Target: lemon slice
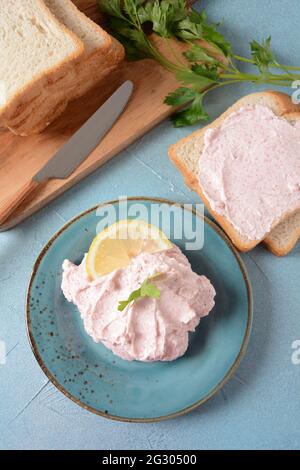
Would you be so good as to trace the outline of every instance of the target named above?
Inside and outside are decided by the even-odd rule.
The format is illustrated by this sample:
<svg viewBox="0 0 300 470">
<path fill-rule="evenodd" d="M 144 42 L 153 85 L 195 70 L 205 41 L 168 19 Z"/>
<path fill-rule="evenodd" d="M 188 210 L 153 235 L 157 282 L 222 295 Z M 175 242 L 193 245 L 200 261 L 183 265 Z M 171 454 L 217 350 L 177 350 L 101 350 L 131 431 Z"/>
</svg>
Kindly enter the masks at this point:
<svg viewBox="0 0 300 470">
<path fill-rule="evenodd" d="M 97 235 L 94 239 L 90 247 L 86 260 L 86 268 L 88 276 L 92 280 L 100 276 L 110 273 L 116 269 L 121 268 L 129 264 L 132 258 L 143 252 L 153 253 L 171 248 L 172 244 L 163 232 L 156 227 L 141 220 L 123 220 L 111 225 Z"/>
</svg>

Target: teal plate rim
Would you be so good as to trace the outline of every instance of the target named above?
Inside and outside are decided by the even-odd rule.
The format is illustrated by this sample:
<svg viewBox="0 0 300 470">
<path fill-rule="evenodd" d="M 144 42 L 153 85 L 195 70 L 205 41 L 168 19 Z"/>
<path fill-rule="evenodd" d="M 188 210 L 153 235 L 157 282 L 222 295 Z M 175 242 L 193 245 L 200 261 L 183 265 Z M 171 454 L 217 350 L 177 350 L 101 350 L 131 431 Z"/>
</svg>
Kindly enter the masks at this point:
<svg viewBox="0 0 300 470">
<path fill-rule="evenodd" d="M 25 315 L 27 336 L 34 356 L 40 367 L 46 376 L 60 392 L 72 401 L 86 410 L 100 416 L 114 421 L 144 423 L 154 422 L 158 422 L 179 417 L 192 411 L 212 398 L 225 384 L 232 376 L 238 367 L 247 349 L 251 331 L 253 316 L 253 304 L 251 283 L 245 266 L 237 250 L 223 231 L 209 218 L 198 213 L 193 209 L 183 208 L 182 204 L 167 199 L 152 197 L 136 196 L 127 198 L 128 201 L 145 201 L 158 203 L 175 204 L 185 210 L 191 211 L 194 215 L 203 219 L 225 242 L 233 254 L 237 261 L 244 279 L 247 290 L 248 310 L 248 314 L 246 330 L 240 350 L 234 362 L 221 381 L 204 397 L 197 401 L 193 404 L 177 412 L 158 417 L 150 418 L 127 418 L 109 414 L 96 409 L 82 402 L 66 390 L 56 379 L 45 365 L 41 356 L 38 351 L 37 345 L 31 330 L 30 303 L 31 288 L 41 262 L 46 253 L 58 237 L 74 223 L 81 218 L 99 208 L 109 204 L 116 204 L 120 201 L 118 199 L 106 201 L 83 211 L 63 225 L 50 239 L 43 247 L 35 262 L 31 274 L 26 299 Z"/>
</svg>

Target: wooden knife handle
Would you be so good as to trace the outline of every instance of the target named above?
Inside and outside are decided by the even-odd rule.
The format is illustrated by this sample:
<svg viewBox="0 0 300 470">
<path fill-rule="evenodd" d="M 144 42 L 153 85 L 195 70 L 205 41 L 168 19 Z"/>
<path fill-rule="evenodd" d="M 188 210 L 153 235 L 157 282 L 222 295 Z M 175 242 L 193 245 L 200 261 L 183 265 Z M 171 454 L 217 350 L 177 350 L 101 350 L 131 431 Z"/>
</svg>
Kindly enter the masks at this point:
<svg viewBox="0 0 300 470">
<path fill-rule="evenodd" d="M 0 204 L 0 226 L 5 223 L 11 214 L 31 195 L 41 184 L 41 183 L 31 180 L 26 183 L 16 192 L 11 196 L 7 198 L 4 202 Z"/>
</svg>

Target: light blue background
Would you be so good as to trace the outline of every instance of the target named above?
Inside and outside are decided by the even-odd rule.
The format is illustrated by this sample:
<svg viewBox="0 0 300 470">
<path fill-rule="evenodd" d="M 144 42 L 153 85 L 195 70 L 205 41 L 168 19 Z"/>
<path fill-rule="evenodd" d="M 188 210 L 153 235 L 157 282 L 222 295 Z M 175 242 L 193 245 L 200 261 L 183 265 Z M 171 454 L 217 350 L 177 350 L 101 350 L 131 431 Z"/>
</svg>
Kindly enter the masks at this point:
<svg viewBox="0 0 300 470">
<path fill-rule="evenodd" d="M 253 330 L 247 354 L 235 375 L 219 394 L 193 413 L 171 421 L 151 424 L 132 424 L 113 422 L 86 412 L 60 394 L 46 379 L 32 355 L 25 332 L 24 307 L 25 295 L 32 266 L 42 246 L 63 223 L 81 211 L 100 202 L 125 194 L 166 197 L 181 202 L 197 201 L 197 197 L 186 188 L 180 175 L 167 158 L 167 147 L 191 131 L 188 129 L 176 130 L 166 121 L 101 169 L 26 222 L 9 232 L 0 235 L 0 339 L 5 341 L 7 346 L 7 364 L 0 367 L 0 449 L 233 449 L 300 448 L 300 365 L 293 365 L 291 360 L 293 340 L 300 339 L 299 270 L 300 245 L 285 259 L 278 259 L 260 247 L 243 256 L 252 282 L 254 297 L 254 317 Z M 239 53 L 247 53 L 247 42 L 253 38 L 261 39 L 270 33 L 273 38 L 273 47 L 282 61 L 299 65 L 299 38 L 300 5 L 298 0 L 211 0 L 203 2 L 211 20 L 223 20 L 222 28 Z M 253 86 L 241 85 L 211 93 L 207 101 L 207 107 L 212 118 L 216 117 L 238 98 L 254 90 Z"/>
</svg>

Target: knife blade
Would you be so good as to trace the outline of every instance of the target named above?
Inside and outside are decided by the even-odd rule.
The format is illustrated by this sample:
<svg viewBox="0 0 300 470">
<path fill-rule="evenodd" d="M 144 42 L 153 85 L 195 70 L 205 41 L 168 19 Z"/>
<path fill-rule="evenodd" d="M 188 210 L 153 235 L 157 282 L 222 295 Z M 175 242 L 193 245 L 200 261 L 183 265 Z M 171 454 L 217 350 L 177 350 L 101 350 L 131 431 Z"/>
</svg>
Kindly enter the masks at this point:
<svg viewBox="0 0 300 470">
<path fill-rule="evenodd" d="M 85 123 L 70 139 L 50 160 L 33 178 L 36 182 L 41 182 L 49 178 L 64 179 L 71 175 L 75 170 L 97 146 L 113 125 L 124 109 L 133 91 L 133 85 L 131 81 L 125 81 L 111 96 Z"/>
<path fill-rule="evenodd" d="M 1 204 L 0 209 L 0 227 L 11 215 L 33 192 L 50 179 L 64 179 L 71 175 L 75 170 L 90 154 L 97 146 L 110 129 L 121 114 L 130 98 L 133 90 L 133 83 L 130 81 L 125 81 L 108 99 L 86 122 L 70 139 L 48 162 L 31 180 L 27 182 L 14 194 Z"/>
</svg>

